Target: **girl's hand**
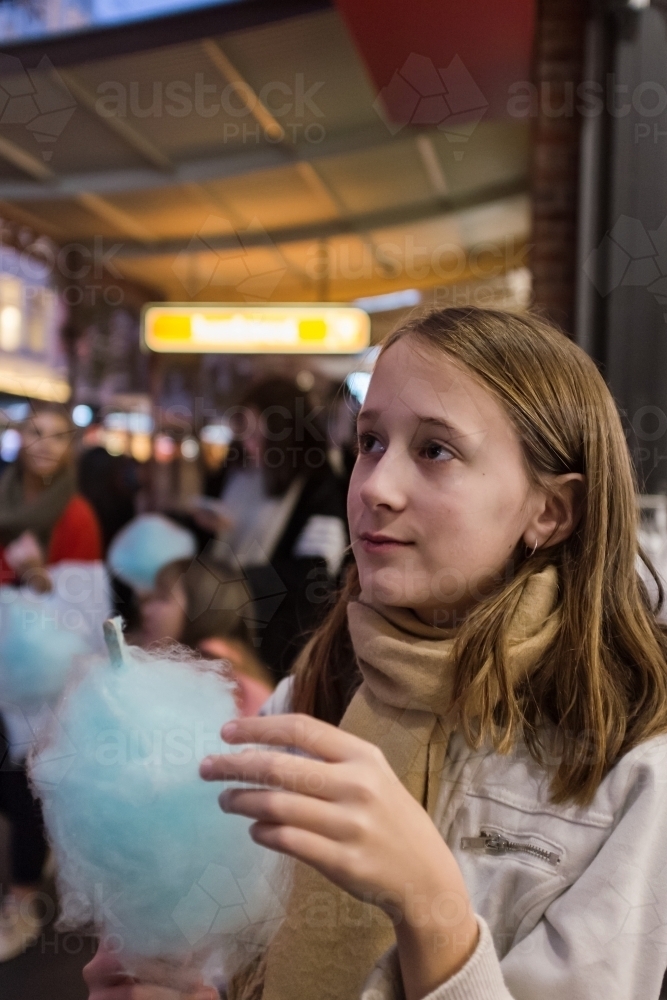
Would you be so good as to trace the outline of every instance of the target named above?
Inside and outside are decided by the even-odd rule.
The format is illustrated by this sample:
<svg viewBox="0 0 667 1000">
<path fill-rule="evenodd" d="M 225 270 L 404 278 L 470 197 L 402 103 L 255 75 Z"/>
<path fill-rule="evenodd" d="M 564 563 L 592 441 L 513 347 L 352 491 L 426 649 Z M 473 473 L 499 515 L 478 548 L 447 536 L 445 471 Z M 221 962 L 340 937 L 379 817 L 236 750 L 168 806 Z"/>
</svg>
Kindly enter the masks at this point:
<svg viewBox="0 0 667 1000">
<path fill-rule="evenodd" d="M 462 875 L 450 851 L 429 816 L 404 787 L 377 746 L 309 716 L 294 715 L 248 718 L 229 723 L 221 731 L 228 743 L 258 743 L 303 750 L 318 760 L 264 749 L 250 749 L 233 754 L 210 757 L 202 761 L 200 772 L 205 779 L 248 782 L 265 787 L 224 789 L 220 797 L 221 809 L 253 818 L 250 834 L 256 842 L 309 864 L 342 889 L 383 909 L 395 924 L 407 996 L 422 996 L 460 968 L 475 947 L 478 930 Z M 433 984 L 422 992 L 424 974 L 427 987 L 435 977 Z"/>
<path fill-rule="evenodd" d="M 90 963 L 83 970 L 83 978 L 89 989 L 89 1000 L 219 1000 L 218 992 L 214 988 L 202 986 L 194 991 L 186 993 L 145 983 L 141 983 L 135 978 L 127 974 L 114 952 L 106 948 L 101 940 L 97 953 Z"/>
<path fill-rule="evenodd" d="M 52 581 L 45 567 L 45 556 L 37 538 L 31 531 L 27 530 L 5 548 L 4 553 L 6 561 L 14 571 L 22 585 L 26 585 L 38 593 L 44 593 L 52 591 Z"/>
<path fill-rule="evenodd" d="M 45 561 L 44 554 L 37 538 L 31 531 L 27 530 L 5 547 L 4 554 L 6 561 L 19 576 L 29 569 L 43 566 Z"/>
</svg>

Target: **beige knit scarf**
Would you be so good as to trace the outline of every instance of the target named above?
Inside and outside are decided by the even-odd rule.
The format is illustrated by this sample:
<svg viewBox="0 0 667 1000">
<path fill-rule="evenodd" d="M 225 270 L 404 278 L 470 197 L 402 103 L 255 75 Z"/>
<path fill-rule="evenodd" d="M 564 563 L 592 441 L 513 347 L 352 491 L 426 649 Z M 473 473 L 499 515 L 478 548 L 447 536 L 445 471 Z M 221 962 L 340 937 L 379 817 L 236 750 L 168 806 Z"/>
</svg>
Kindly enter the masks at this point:
<svg viewBox="0 0 667 1000">
<path fill-rule="evenodd" d="M 436 804 L 453 719 L 448 714 L 454 682 L 454 633 L 423 624 L 411 610 L 366 604 L 362 597 L 348 606 L 348 624 L 363 679 L 344 716 L 340 727 L 377 745 L 410 793 L 432 814 Z M 358 1000 L 365 980 L 379 956 L 395 941 L 392 924 L 377 906 L 354 899 L 306 864 L 296 863 L 286 917 L 260 964 L 230 987 L 228 997 L 270 1000 Z M 508 656 L 515 685 L 533 669 L 558 632 L 560 617 L 556 567 L 551 566 L 527 578 L 508 632 Z"/>
</svg>

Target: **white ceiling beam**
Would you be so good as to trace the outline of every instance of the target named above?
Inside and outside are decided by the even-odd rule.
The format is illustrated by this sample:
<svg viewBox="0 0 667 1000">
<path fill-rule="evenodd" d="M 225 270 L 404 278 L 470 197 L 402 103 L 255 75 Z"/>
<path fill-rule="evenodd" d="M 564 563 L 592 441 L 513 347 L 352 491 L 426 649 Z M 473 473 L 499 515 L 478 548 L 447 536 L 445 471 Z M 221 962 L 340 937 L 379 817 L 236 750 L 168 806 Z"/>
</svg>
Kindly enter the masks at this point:
<svg viewBox="0 0 667 1000">
<path fill-rule="evenodd" d="M 167 156 L 145 136 L 130 125 L 123 119 L 117 116 L 100 115 L 97 106 L 97 98 L 72 71 L 59 69 L 56 75 L 67 87 L 71 92 L 74 98 L 129 147 L 146 161 L 159 170 L 169 172 L 173 170 L 173 164 Z"/>
<path fill-rule="evenodd" d="M 425 133 L 417 136 L 415 141 L 421 161 L 433 191 L 436 195 L 443 196 L 449 194 L 449 188 L 442 164 L 430 136 Z"/>
<path fill-rule="evenodd" d="M 38 234 L 43 234 L 50 237 L 56 241 L 67 240 L 67 235 L 62 228 L 44 217 L 27 210 L 10 202 L 0 201 L 0 216 L 19 225 L 26 226 Z"/>
<path fill-rule="evenodd" d="M 51 181 L 54 176 L 53 171 L 44 163 L 17 144 L 3 137 L 0 137 L 0 156 L 36 181 Z"/>
<path fill-rule="evenodd" d="M 154 241 L 154 236 L 130 214 L 115 206 L 106 200 L 91 192 L 79 192 L 76 199 L 86 210 L 108 222 L 122 234 L 140 242 L 146 244 Z"/>
<path fill-rule="evenodd" d="M 272 140 L 278 140 L 286 134 L 282 127 L 270 111 L 259 98 L 254 90 L 232 63 L 217 42 L 210 37 L 201 41 L 201 46 L 211 61 L 228 83 L 235 85 L 236 89 L 236 96 Z"/>
<path fill-rule="evenodd" d="M 305 143 L 295 148 L 293 161 L 287 160 L 283 148 L 275 145 L 250 152 L 237 153 L 177 164 L 172 174 L 153 169 L 145 168 L 106 171 L 47 178 L 41 183 L 22 181 L 0 181 L 0 199 L 27 200 L 70 198 L 79 190 L 92 191 L 102 196 L 125 192 L 164 188 L 187 183 L 201 183 L 261 172 L 301 161 L 316 164 L 317 160 L 342 153 L 389 147 L 403 138 L 393 139 L 385 129 L 363 128 L 342 134 L 325 137 L 319 145 Z"/>
<path fill-rule="evenodd" d="M 88 211 L 110 223 L 125 235 L 141 242 L 149 242 L 154 238 L 148 231 L 129 215 L 94 193 L 79 190 L 72 193 L 71 197 L 84 207 Z M 37 180 L 52 183 L 56 183 L 56 176 L 50 168 L 16 144 L 0 136 L 0 156 Z M 30 215 L 33 220 L 32 227 L 47 233 L 55 227 L 47 221 L 42 222 L 38 214 L 22 209 L 24 216 Z M 0 200 L 10 201 L 13 199 L 3 199 L 0 195 Z"/>
</svg>

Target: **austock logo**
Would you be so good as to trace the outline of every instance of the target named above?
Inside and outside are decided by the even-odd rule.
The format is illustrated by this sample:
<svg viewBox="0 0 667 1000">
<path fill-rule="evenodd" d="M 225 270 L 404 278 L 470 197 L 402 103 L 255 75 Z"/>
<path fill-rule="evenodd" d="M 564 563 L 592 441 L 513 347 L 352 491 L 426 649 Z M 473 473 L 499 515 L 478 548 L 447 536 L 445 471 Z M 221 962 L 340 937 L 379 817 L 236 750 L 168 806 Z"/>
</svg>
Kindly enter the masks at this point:
<svg viewBox="0 0 667 1000">
<path fill-rule="evenodd" d="M 276 245 L 257 219 L 253 219 L 245 229 L 237 231 L 228 219 L 210 215 L 189 242 L 188 246 L 177 255 L 172 265 L 173 271 L 190 296 L 195 296 L 209 286 L 233 287 L 241 298 L 247 301 L 267 301 L 272 295 L 287 269 Z M 226 237 L 230 246 L 223 250 L 217 249 L 216 244 L 219 237 Z"/>
<path fill-rule="evenodd" d="M 45 144 L 41 152 L 42 159 L 47 162 L 52 158 L 53 148 L 46 148 L 46 143 L 52 145 L 62 133 L 74 113 L 76 102 L 50 60 L 44 55 L 36 68 L 26 70 L 20 60 L 15 56 L 0 54 L 0 125 L 24 125 L 38 143 Z"/>
<path fill-rule="evenodd" d="M 583 270 L 601 296 L 605 297 L 620 286 L 643 287 L 652 294 L 660 305 L 667 306 L 667 216 L 657 229 L 647 230 L 640 220 L 622 214 L 611 230 L 605 234 L 600 243 L 589 255 L 583 265 Z M 667 312 L 664 317 L 667 323 Z"/>
<path fill-rule="evenodd" d="M 400 70 L 394 73 L 389 84 L 380 91 L 373 106 L 394 136 L 406 125 L 433 126 L 444 133 L 450 142 L 466 142 L 488 108 L 488 102 L 458 55 L 454 57 L 446 68 L 438 68 L 429 57 L 411 52 Z M 462 159 L 463 149 L 454 153 L 456 159 Z"/>
</svg>

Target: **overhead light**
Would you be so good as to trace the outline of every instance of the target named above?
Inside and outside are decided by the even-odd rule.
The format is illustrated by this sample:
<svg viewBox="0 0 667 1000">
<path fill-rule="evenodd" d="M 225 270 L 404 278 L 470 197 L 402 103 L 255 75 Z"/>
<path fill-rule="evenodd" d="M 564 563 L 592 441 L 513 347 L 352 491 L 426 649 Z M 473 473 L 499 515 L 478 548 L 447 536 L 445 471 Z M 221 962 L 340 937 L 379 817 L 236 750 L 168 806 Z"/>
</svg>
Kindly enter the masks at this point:
<svg viewBox="0 0 667 1000">
<path fill-rule="evenodd" d="M 391 311 L 403 308 L 419 305 L 422 299 L 421 292 L 416 289 L 405 289 L 405 290 L 354 299 L 353 305 L 371 314 Z"/>
<path fill-rule="evenodd" d="M 22 315 L 20 309 L 14 305 L 5 305 L 0 310 L 0 346 L 3 350 L 12 352 L 17 350 L 21 346 L 22 320 Z"/>
<path fill-rule="evenodd" d="M 166 353 L 319 354 L 356 354 L 368 346 L 370 341 L 370 319 L 361 308 L 328 304 L 260 305 L 233 304 L 222 305 L 148 304 L 142 312 L 142 341 L 150 350 Z"/>
<path fill-rule="evenodd" d="M 53 402 L 66 403 L 72 392 L 66 378 L 43 363 L 24 358 L 19 355 L 0 354 L 0 391 L 9 393 L 13 395 Z"/>
</svg>

